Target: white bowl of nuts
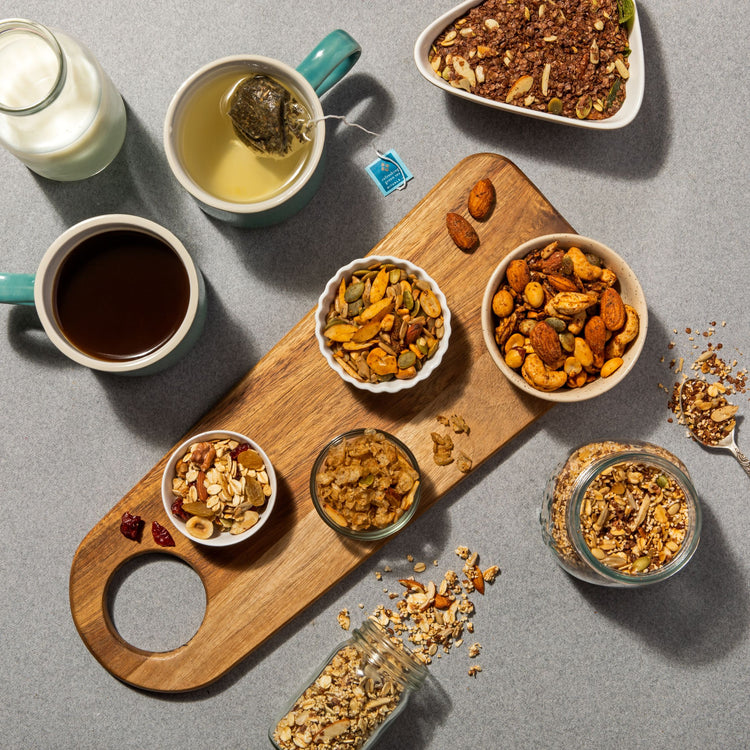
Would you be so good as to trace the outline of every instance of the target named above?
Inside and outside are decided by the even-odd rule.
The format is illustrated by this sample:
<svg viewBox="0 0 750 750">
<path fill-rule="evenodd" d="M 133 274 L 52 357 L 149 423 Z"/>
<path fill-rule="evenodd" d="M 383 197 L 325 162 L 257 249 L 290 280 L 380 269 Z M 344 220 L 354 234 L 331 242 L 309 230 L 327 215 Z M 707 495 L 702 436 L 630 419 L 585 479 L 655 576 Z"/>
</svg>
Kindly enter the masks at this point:
<svg viewBox="0 0 750 750">
<path fill-rule="evenodd" d="M 562 402 L 580 401 L 600 395 L 618 384 L 634 366 L 645 342 L 648 319 L 646 300 L 636 275 L 619 255 L 598 241 L 581 235 L 561 233 L 546 235 L 529 240 L 510 252 L 496 268 L 486 286 L 482 304 L 482 324 L 484 341 L 495 363 L 512 383 L 525 392 L 546 400 Z"/>
<path fill-rule="evenodd" d="M 368 256 L 353 261 L 339 270 L 326 286 L 319 299 L 315 317 L 317 338 L 321 352 L 328 363 L 344 380 L 357 388 L 376 393 L 392 393 L 411 387 L 424 380 L 438 367 L 447 348 L 451 330 L 451 317 L 445 297 L 434 280 L 421 268 L 405 260 L 389 256 Z"/>
<path fill-rule="evenodd" d="M 492 108 L 565 125 L 602 130 L 621 128 L 632 121 L 640 110 L 645 88 L 644 54 L 635 0 L 602 0 L 597 4 L 568 0 L 562 5 L 543 5 L 529 13 L 529 6 L 522 3 L 509 3 L 500 8 L 478 0 L 466 0 L 438 18 L 422 32 L 415 43 L 414 58 L 417 68 L 426 80 L 449 94 Z M 580 72 L 581 54 L 586 54 L 588 65 Z M 566 78 L 566 71 L 576 71 L 573 81 Z"/>
<path fill-rule="evenodd" d="M 272 464 L 260 446 L 245 435 L 227 430 L 202 432 L 184 441 L 171 455 L 164 470 L 161 489 L 164 508 L 173 525 L 187 538 L 201 545 L 223 547 L 239 543 L 258 533 L 270 516 L 274 506 L 277 492 L 277 480 Z"/>
</svg>

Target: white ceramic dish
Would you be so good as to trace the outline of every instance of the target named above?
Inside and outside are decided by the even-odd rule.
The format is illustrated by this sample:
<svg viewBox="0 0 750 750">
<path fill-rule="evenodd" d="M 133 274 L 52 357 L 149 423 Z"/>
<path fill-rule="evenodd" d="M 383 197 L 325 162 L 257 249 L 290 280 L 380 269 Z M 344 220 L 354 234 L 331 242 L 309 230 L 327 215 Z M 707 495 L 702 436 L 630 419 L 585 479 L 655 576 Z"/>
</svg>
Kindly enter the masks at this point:
<svg viewBox="0 0 750 750">
<path fill-rule="evenodd" d="M 177 530 L 194 543 L 212 547 L 225 547 L 240 543 L 257 534 L 267 521 L 273 510 L 277 494 L 278 483 L 272 463 L 259 445 L 246 436 L 236 432 L 225 430 L 217 430 L 196 434 L 185 441 L 173 452 L 168 461 L 163 474 L 161 490 L 163 505 L 169 519 Z M 272 492 L 265 505 L 256 524 L 245 532 L 233 535 L 228 532 L 216 532 L 208 539 L 200 539 L 193 536 L 187 531 L 185 523 L 171 512 L 171 506 L 176 497 L 172 491 L 172 480 L 175 475 L 175 466 L 193 443 L 202 442 L 230 437 L 241 444 L 246 443 L 262 457 Z"/>
<path fill-rule="evenodd" d="M 315 333 L 321 353 L 331 368 L 335 370 L 344 380 L 357 388 L 375 393 L 393 393 L 412 387 L 426 379 L 439 365 L 447 349 L 451 331 L 451 315 L 444 295 L 435 281 L 422 269 L 406 260 L 390 256 L 377 256 L 373 255 L 355 260 L 340 269 L 329 281 L 319 299 L 315 317 Z M 438 299 L 442 308 L 444 323 L 444 336 L 437 351 L 432 358 L 426 361 L 415 377 L 408 379 L 395 379 L 378 383 L 372 383 L 360 381 L 346 373 L 335 360 L 323 334 L 327 314 L 336 295 L 342 279 L 351 277 L 352 273 L 358 269 L 365 268 L 378 263 L 394 264 L 430 283 L 432 290 Z"/>
<path fill-rule="evenodd" d="M 480 4 L 481 0 L 466 0 L 441 16 L 432 23 L 419 35 L 414 48 L 414 59 L 419 72 L 432 84 L 452 95 L 492 108 L 560 124 L 596 130 L 610 130 L 620 128 L 632 122 L 639 110 L 642 102 L 645 84 L 645 74 L 643 50 L 639 24 L 637 6 L 628 27 L 631 53 L 628 59 L 630 75 L 626 87 L 626 96 L 622 106 L 613 116 L 602 120 L 583 120 L 555 115 L 488 99 L 452 86 L 433 71 L 428 60 L 431 45 L 445 28 L 472 8 Z"/>
<path fill-rule="evenodd" d="M 575 234 L 558 233 L 532 238 L 508 253 L 494 271 L 487 284 L 482 302 L 481 317 L 484 341 L 493 360 L 506 377 L 519 389 L 538 398 L 556 402 L 578 402 L 601 395 L 621 382 L 634 366 L 643 348 L 648 329 L 648 312 L 646 300 L 640 284 L 635 274 L 621 257 L 608 247 L 593 239 Z M 617 274 L 619 290 L 624 302 L 636 310 L 640 319 L 639 332 L 635 340 L 629 344 L 623 356 L 623 363 L 616 372 L 606 378 L 599 378 L 579 388 L 563 388 L 556 391 L 546 392 L 536 389 L 526 382 L 520 372 L 508 366 L 494 338 L 495 317 L 492 311 L 492 298 L 502 283 L 509 263 L 512 259 L 525 257 L 533 250 L 545 246 L 556 240 L 564 250 L 574 245 L 586 253 L 592 253 Z"/>
</svg>

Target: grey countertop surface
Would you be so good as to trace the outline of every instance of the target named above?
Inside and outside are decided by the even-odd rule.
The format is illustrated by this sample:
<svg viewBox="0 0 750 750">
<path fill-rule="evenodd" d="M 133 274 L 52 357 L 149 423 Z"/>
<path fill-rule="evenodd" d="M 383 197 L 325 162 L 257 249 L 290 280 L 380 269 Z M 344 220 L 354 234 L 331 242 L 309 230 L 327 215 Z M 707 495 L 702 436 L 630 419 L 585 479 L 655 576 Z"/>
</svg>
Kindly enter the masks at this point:
<svg viewBox="0 0 750 750">
<path fill-rule="evenodd" d="M 90 46 L 128 103 L 128 131 L 122 152 L 108 169 L 90 180 L 65 185 L 37 178 L 5 151 L 0 152 L 0 270 L 32 273 L 50 241 L 75 222 L 100 213 L 135 213 L 161 222 L 184 240 L 207 277 L 209 318 L 199 345 L 173 369 L 147 378 L 121 379 L 97 374 L 67 361 L 47 340 L 32 308 L 0 306 L 0 383 L 3 438 L 0 456 L 3 593 L 0 614 L 0 745 L 7 748 L 264 748 L 273 716 L 343 635 L 335 616 L 344 607 L 356 617 L 387 601 L 377 571 L 409 571 L 408 556 L 456 568 L 455 547 L 466 544 L 503 571 L 474 614 L 482 674 L 469 678 L 468 643 L 433 663 L 429 684 L 381 739 L 381 748 L 746 748 L 750 734 L 750 565 L 743 552 L 750 534 L 748 478 L 731 455 L 703 450 L 669 416 L 667 388 L 678 378 L 670 360 L 692 361 L 707 343 L 706 331 L 738 372 L 749 363 L 748 249 L 747 24 L 736 3 L 665 0 L 639 3 L 646 69 L 645 101 L 635 121 L 619 131 L 591 132 L 495 111 L 447 96 L 421 78 L 411 58 L 415 39 L 450 3 L 414 2 L 239 2 L 19 3 L 12 0 L 1 11 L 65 30 Z M 100 666 L 79 638 L 70 613 L 68 579 L 73 554 L 88 531 L 315 303 L 321 288 L 339 266 L 369 251 L 461 158 L 487 150 L 512 160 L 578 232 L 596 237 L 623 255 L 641 279 L 649 306 L 649 335 L 637 366 L 619 387 L 594 401 L 555 407 L 514 439 L 421 517 L 217 682 L 194 693 L 169 695 L 141 692 L 118 681 Z M 353 71 L 322 99 L 324 111 L 360 123 L 380 136 L 330 123 L 327 174 L 312 204 L 281 226 L 253 231 L 233 229 L 208 218 L 171 177 L 160 140 L 168 101 L 182 80 L 206 61 L 246 51 L 297 64 L 321 37 L 339 26 L 362 44 L 363 54 Z M 574 446 L 601 437 L 649 440 L 675 452 L 689 466 L 705 512 L 701 544 L 692 562 L 674 578 L 644 590 L 611 590 L 582 584 L 564 574 L 542 542 L 537 514 L 546 479 Z M 112 592 L 111 614 L 124 639 L 147 650 L 167 650 L 187 641 L 199 626 L 205 605 L 201 582 L 189 567 L 151 557 L 119 575 Z M 365 172 L 377 149 L 396 149 L 414 176 L 407 189 L 383 198 Z M 750 438 L 740 419 L 738 442 L 750 450 Z M 740 415 L 748 415 L 748 394 L 740 394 Z"/>
</svg>

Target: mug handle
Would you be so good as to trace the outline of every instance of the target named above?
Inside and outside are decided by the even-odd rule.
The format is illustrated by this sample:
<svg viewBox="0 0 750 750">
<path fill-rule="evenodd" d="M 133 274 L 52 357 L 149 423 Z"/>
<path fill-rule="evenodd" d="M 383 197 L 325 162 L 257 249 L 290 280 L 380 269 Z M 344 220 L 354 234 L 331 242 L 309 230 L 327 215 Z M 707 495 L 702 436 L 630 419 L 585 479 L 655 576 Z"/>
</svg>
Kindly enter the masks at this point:
<svg viewBox="0 0 750 750">
<path fill-rule="evenodd" d="M 337 29 L 327 35 L 307 56 L 296 68 L 308 81 L 319 96 L 323 94 L 344 77 L 357 61 L 361 54 L 361 46 L 345 31 Z"/>
<path fill-rule="evenodd" d="M 0 273 L 0 303 L 4 303 L 28 305 L 34 305 L 34 282 L 35 276 L 32 274 L 6 274 Z"/>
</svg>

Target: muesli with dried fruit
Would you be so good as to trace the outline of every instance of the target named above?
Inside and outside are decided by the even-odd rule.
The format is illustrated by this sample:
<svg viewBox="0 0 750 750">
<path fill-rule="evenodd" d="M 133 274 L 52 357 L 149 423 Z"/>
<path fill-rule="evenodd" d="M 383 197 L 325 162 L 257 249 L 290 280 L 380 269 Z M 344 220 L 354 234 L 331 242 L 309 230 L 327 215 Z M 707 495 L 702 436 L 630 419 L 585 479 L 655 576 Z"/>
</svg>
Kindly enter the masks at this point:
<svg viewBox="0 0 750 750">
<path fill-rule="evenodd" d="M 528 0 L 485 0 L 452 23 L 435 39 L 428 56 L 433 72 L 452 86 L 491 100 L 569 118 L 599 120 L 611 117 L 621 108 L 626 96 L 626 83 L 630 76 L 628 58 L 630 54 L 627 25 L 634 15 L 632 0 Z"/>
<path fill-rule="evenodd" d="M 193 443 L 177 463 L 172 481 L 172 492 L 176 496 L 171 508 L 174 515 L 184 521 L 187 533 L 198 539 L 209 539 L 216 533 L 227 532 L 234 535 L 243 533 L 257 524 L 272 490 L 263 457 L 247 443 L 241 443 L 233 439 L 226 438 Z"/>
<path fill-rule="evenodd" d="M 604 265 L 598 257 L 573 245 L 566 249 L 555 241 L 544 247 L 531 251 L 526 257 L 510 260 L 503 280 L 491 301 L 495 324 L 494 338 L 508 366 L 520 371 L 525 381 L 538 390 L 550 392 L 565 388 L 579 388 L 600 377 L 610 377 L 623 365 L 625 352 L 637 337 L 640 329 L 640 319 L 636 309 L 624 301 L 618 290 L 618 278 L 615 272 Z"/>
</svg>

